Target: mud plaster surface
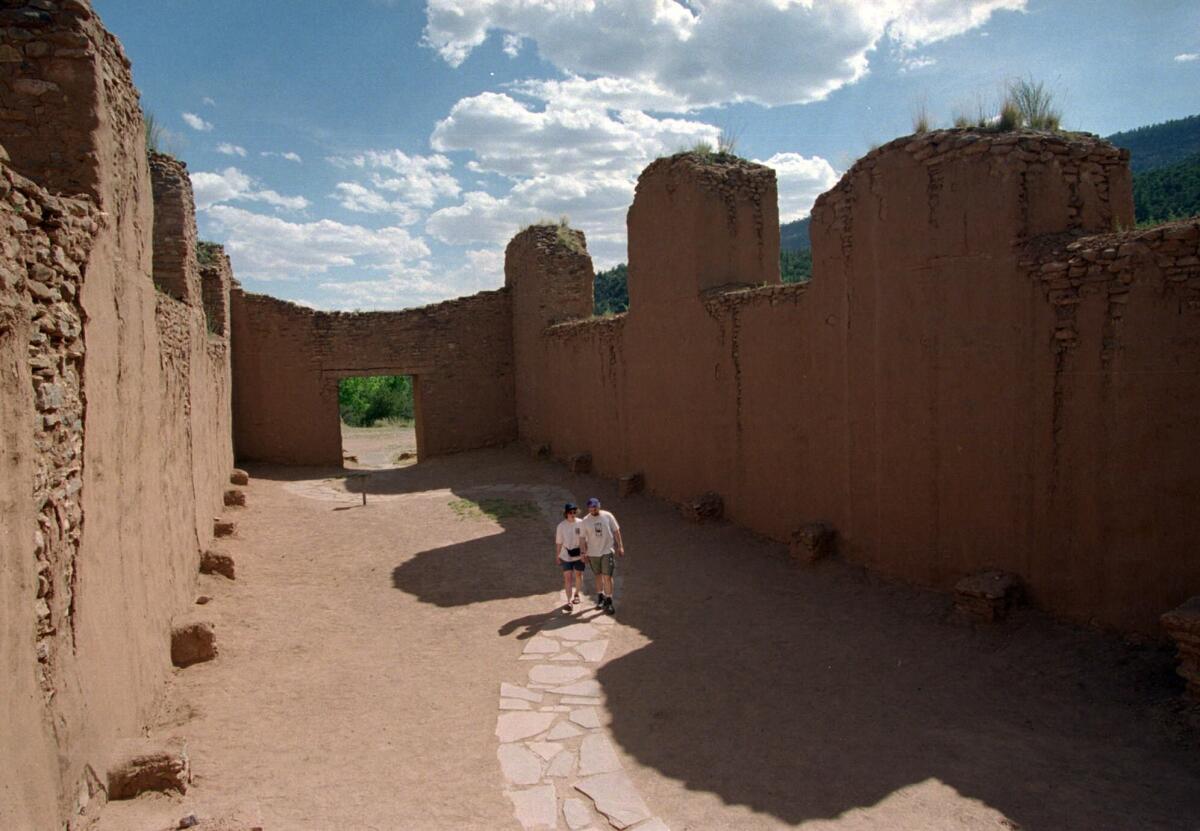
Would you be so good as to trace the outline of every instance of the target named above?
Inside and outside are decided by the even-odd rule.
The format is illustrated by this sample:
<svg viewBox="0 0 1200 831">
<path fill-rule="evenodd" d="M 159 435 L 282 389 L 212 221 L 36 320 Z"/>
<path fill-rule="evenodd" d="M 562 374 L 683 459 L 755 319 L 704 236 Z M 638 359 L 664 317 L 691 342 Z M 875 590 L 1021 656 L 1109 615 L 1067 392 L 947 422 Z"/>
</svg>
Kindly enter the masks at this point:
<svg viewBox="0 0 1200 831">
<path fill-rule="evenodd" d="M 508 451 L 482 451 L 373 474 L 368 507 L 337 485 L 339 471 L 251 468 L 250 507 L 238 513 L 238 582 L 201 578 L 222 642 L 218 660 L 176 672 L 156 734 L 186 736 L 197 781 L 187 797 L 108 805 L 101 829 L 156 829 L 181 816 L 257 812 L 267 829 L 519 829 L 510 792 L 528 787 L 534 817 L 547 810 L 547 786 L 507 782 L 498 756 L 501 683 L 528 687 L 533 662 L 519 661 L 534 637 L 569 644 L 609 641 L 599 662 L 582 661 L 602 691 L 592 726 L 579 727 L 564 710 L 547 710 L 552 728 L 515 740 L 530 750 L 528 779 L 554 741 L 575 752 L 594 734 L 588 751 L 604 786 L 628 778 L 627 803 L 641 801 L 661 828 L 1188 828 L 1200 811 L 1200 773 L 1194 735 L 1183 726 L 1169 652 L 1056 625 L 1028 612 L 999 629 L 966 629 L 947 623 L 948 597 L 881 583 L 836 562 L 797 571 L 779 547 L 725 525 L 687 526 L 668 505 L 643 496 L 617 502 L 613 485 Z M 535 501 L 551 494 L 599 495 L 621 520 L 630 555 L 619 567 L 616 623 L 585 642 L 558 637 L 560 575 L 552 568 L 549 517 L 461 520 L 447 505 L 451 498 L 509 490 L 517 484 Z M 566 829 L 565 799 L 582 801 L 597 829 L 608 826 L 584 791 L 559 789 L 557 823 Z M 556 704 L 560 695 L 539 688 L 530 712 Z"/>
</svg>

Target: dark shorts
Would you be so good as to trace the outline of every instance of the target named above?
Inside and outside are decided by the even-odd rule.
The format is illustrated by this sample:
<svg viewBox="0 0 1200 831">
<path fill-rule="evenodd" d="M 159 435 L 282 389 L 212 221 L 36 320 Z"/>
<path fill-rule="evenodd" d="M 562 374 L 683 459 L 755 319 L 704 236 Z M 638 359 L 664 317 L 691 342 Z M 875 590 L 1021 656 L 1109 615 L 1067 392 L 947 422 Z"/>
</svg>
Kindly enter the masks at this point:
<svg viewBox="0 0 1200 831">
<path fill-rule="evenodd" d="M 584 563 L 582 558 L 574 561 L 559 561 L 564 572 L 571 571 L 584 571 Z M 580 554 L 580 548 L 566 549 L 566 553 L 570 556 L 578 557 Z"/>
</svg>

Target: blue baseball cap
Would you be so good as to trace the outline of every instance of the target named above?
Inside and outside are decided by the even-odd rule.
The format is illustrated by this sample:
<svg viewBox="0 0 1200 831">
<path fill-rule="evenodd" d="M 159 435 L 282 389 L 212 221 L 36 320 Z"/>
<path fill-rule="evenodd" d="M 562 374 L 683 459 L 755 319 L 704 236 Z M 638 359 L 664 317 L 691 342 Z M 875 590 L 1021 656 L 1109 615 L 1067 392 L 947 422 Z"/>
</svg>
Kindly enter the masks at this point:
<svg viewBox="0 0 1200 831">
<path fill-rule="evenodd" d="M 599 499 L 595 497 L 592 497 L 587 500 L 587 507 L 599 507 L 601 503 Z"/>
</svg>

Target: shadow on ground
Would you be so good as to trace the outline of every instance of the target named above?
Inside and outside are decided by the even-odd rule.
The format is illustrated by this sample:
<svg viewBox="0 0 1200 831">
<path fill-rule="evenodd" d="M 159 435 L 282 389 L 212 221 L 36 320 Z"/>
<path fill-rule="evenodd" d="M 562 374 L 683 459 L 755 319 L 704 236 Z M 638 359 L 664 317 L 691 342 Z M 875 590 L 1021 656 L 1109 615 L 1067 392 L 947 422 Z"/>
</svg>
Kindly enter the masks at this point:
<svg viewBox="0 0 1200 831">
<path fill-rule="evenodd" d="M 1200 827 L 1200 766 L 1195 741 L 1172 709 L 1181 689 L 1168 649 L 1130 646 L 1113 637 L 1053 623 L 1036 612 L 1024 612 L 1000 628 L 975 629 L 949 625 L 947 596 L 872 580 L 861 570 L 834 561 L 809 570 L 793 567 L 778 546 L 726 525 L 689 526 L 663 503 L 643 497 L 617 503 L 600 482 L 565 477 L 561 470 L 502 453 L 484 464 L 431 467 L 428 463 L 388 473 L 387 485 L 399 489 L 468 488 L 498 480 L 490 465 L 507 463 L 505 481 L 569 482 L 598 490 L 621 519 L 630 553 L 627 588 L 618 597 L 618 621 L 642 631 L 651 643 L 604 665 L 598 674 L 612 714 L 612 737 L 639 762 L 700 791 L 794 824 L 876 805 L 902 788 L 933 779 L 986 804 L 1025 829 L 1195 829 Z M 513 519 L 497 535 L 426 551 L 394 568 L 392 584 L 424 601 L 448 607 L 495 599 L 546 594 L 556 586 L 548 525 L 543 520 Z M 503 623 L 499 635 L 521 638 L 557 620 L 550 611 Z"/>
<path fill-rule="evenodd" d="M 639 546 L 657 555 L 641 568 L 620 620 L 645 632 L 653 643 L 604 666 L 598 674 L 612 711 L 614 737 L 638 761 L 698 789 L 794 823 L 874 805 L 903 787 L 934 778 L 1029 829 L 1200 828 L 1200 759 L 1172 741 L 1160 723 L 1181 691 L 1168 649 L 1132 648 L 1114 639 L 1051 623 L 1038 613 L 1025 613 L 1003 628 L 976 630 L 947 624 L 948 599 L 938 594 L 870 581 L 862 572 L 834 563 L 805 572 L 730 527 L 707 531 L 704 556 L 688 559 L 701 541 L 665 522 L 653 526 Z M 646 588 L 671 585 L 672 561 L 687 564 L 678 592 L 657 603 Z"/>
</svg>

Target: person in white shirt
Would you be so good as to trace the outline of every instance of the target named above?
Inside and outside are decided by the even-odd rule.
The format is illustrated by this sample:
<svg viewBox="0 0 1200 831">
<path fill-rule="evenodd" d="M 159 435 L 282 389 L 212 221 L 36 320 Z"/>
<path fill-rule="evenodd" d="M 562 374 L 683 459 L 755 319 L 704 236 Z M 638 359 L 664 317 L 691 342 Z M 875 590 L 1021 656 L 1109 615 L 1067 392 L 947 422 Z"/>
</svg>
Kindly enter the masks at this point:
<svg viewBox="0 0 1200 831">
<path fill-rule="evenodd" d="M 595 609 L 602 609 L 609 615 L 615 614 L 613 603 L 613 574 L 615 570 L 614 550 L 616 557 L 624 557 L 624 549 L 619 525 L 613 513 L 600 509 L 600 499 L 593 497 L 587 500 L 588 513 L 583 520 L 583 551 L 596 578 L 597 586 L 597 601 Z"/>
<path fill-rule="evenodd" d="M 580 603 L 582 592 L 584 565 L 581 549 L 581 542 L 583 534 L 583 522 L 577 517 L 578 511 L 577 506 L 568 502 L 564 507 L 564 520 L 556 527 L 555 544 L 555 561 L 560 565 L 562 570 L 564 591 L 566 602 L 563 608 L 564 613 L 570 613 L 573 605 Z M 572 579 L 574 583 L 574 590 L 572 594 Z"/>
</svg>

